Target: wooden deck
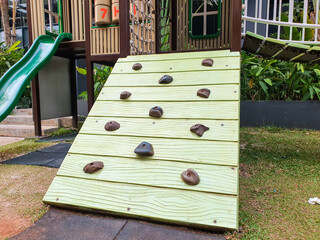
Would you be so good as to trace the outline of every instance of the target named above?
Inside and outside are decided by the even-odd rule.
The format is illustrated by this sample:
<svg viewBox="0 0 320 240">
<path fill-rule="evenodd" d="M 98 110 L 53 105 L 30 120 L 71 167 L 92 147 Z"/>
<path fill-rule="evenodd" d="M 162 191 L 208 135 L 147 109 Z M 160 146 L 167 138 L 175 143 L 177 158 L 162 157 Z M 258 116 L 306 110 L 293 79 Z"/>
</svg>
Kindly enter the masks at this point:
<svg viewBox="0 0 320 240">
<path fill-rule="evenodd" d="M 93 107 L 87 119 L 44 198 L 44 202 L 54 205 L 108 213 L 117 215 L 210 229 L 238 229 L 238 223 L 239 107 L 240 53 L 226 51 L 167 54 L 143 56 L 130 56 L 124 59 L 119 59 L 110 77 Z M 139 157 L 133 151 L 142 141 L 150 142 L 154 148 L 154 156 L 145 158 Z M 196 170 L 200 178 L 199 185 L 187 185 L 181 178 L 181 173 L 190 168 Z M 85 174 L 82 167 L 93 161 L 103 161 L 104 169 L 92 174 Z M 191 132 L 189 127 L 198 123 L 207 125 L 210 129 L 201 138 Z M 162 118 L 156 119 L 148 116 L 149 110 L 155 106 L 161 106 L 164 112 Z M 104 131 L 104 125 L 111 120 L 119 122 L 121 126 L 117 131 L 111 132 Z M 171 84 L 161 85 L 157 82 L 165 73 L 175 78 Z M 206 99 L 197 96 L 197 89 L 206 88 L 211 89 L 211 96 Z M 203 67 L 200 62 L 205 58 L 211 58 L 215 61 L 213 67 Z M 119 96 L 122 91 L 129 91 L 133 94 L 128 100 L 120 100 Z M 138 61 L 144 66 L 138 71 L 133 71 L 131 66 Z"/>
</svg>

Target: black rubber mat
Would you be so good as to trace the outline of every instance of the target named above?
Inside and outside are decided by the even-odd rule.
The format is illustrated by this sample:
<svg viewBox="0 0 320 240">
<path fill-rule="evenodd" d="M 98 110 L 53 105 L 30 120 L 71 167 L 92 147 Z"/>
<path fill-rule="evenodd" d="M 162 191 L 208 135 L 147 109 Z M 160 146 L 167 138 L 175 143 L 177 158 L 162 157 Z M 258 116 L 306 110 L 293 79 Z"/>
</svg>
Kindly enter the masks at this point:
<svg viewBox="0 0 320 240">
<path fill-rule="evenodd" d="M 71 146 L 71 144 L 67 143 L 59 143 L 59 144 L 27 154 L 16 158 L 1 162 L 1 164 L 9 164 L 26 165 L 47 166 L 45 167 L 59 168 L 63 161 L 68 151 Z"/>
<path fill-rule="evenodd" d="M 103 240 L 224 240 L 225 238 L 220 235 L 204 232 L 191 230 L 186 228 L 182 228 L 150 223 L 142 221 L 138 221 L 127 219 L 115 218 L 103 215 L 93 214 L 88 214 L 59 209 L 51 207 L 47 214 L 33 225 L 21 233 L 11 238 L 13 240 L 24 240 L 28 239 L 47 240 L 88 240 L 86 239 Z"/>
<path fill-rule="evenodd" d="M 36 142 L 60 142 L 65 141 L 72 142 L 74 140 L 78 133 L 76 132 L 74 133 L 72 133 L 59 136 L 48 137 L 37 140 Z"/>
</svg>

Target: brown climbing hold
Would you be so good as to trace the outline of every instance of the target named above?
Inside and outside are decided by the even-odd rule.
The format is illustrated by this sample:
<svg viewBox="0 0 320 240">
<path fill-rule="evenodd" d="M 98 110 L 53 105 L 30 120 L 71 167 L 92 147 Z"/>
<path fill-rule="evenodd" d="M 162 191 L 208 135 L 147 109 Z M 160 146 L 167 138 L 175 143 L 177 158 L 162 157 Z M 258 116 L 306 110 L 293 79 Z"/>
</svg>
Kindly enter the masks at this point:
<svg viewBox="0 0 320 240">
<path fill-rule="evenodd" d="M 142 67 L 143 66 L 139 63 L 135 63 L 132 67 L 133 70 L 137 70 L 136 71 L 141 69 Z"/>
<path fill-rule="evenodd" d="M 182 173 L 181 176 L 181 177 L 186 184 L 191 185 L 195 185 L 199 184 L 200 180 L 199 176 L 195 170 L 193 169 L 188 169 Z"/>
<path fill-rule="evenodd" d="M 194 133 L 200 137 L 202 137 L 203 133 L 208 130 L 210 129 L 204 125 L 200 124 L 196 124 L 194 125 L 190 128 L 190 131 Z"/>
<path fill-rule="evenodd" d="M 94 161 L 96 162 L 92 162 L 86 165 L 83 169 L 84 172 L 87 173 L 93 173 L 103 168 L 104 166 L 103 162 L 99 161 Z"/>
<path fill-rule="evenodd" d="M 163 114 L 163 111 L 161 107 L 157 106 L 156 106 L 152 108 L 151 108 L 149 112 L 149 116 L 157 118 L 161 118 Z"/>
<path fill-rule="evenodd" d="M 128 99 L 132 94 L 128 91 L 123 91 L 120 95 L 120 99 L 125 100 L 123 99 Z"/>
<path fill-rule="evenodd" d="M 202 65 L 205 66 L 212 67 L 214 62 L 213 59 L 211 59 L 207 58 L 209 59 L 205 59 L 202 61 Z"/>
<path fill-rule="evenodd" d="M 114 121 L 109 121 L 109 122 L 105 124 L 105 130 L 108 131 L 114 131 L 119 129 L 120 128 L 120 124 L 118 122 Z"/>
<path fill-rule="evenodd" d="M 173 81 L 173 77 L 172 77 L 168 75 L 163 75 L 165 76 L 161 77 L 160 81 L 159 79 L 159 84 L 168 84 L 172 82 Z"/>
<path fill-rule="evenodd" d="M 150 143 L 146 142 L 143 142 L 139 144 L 134 151 L 137 155 L 146 156 L 152 156 L 154 155 L 154 151 L 153 147 Z"/>
<path fill-rule="evenodd" d="M 201 89 L 200 88 L 197 92 L 197 96 L 204 98 L 208 98 L 210 95 L 211 91 L 209 89 L 205 88 Z"/>
</svg>

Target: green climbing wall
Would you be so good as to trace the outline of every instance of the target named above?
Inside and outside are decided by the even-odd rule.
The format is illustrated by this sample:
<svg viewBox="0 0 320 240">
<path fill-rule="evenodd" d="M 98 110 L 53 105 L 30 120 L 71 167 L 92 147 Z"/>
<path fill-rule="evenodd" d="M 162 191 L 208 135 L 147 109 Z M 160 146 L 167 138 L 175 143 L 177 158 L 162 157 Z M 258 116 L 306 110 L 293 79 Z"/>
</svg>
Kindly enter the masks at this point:
<svg viewBox="0 0 320 240">
<path fill-rule="evenodd" d="M 44 198 L 44 202 L 54 205 L 103 212 L 111 214 L 212 229 L 238 229 L 238 213 L 239 103 L 240 57 L 238 52 L 221 51 L 135 56 L 119 59 L 90 113 Z M 181 174 L 188 169 L 194 169 L 201 180 L 198 185 L 189 185 L 182 179 Z M 142 142 L 153 144 L 154 156 L 139 156 L 133 151 Z M 104 168 L 91 174 L 83 172 L 84 166 L 93 161 L 103 161 Z M 202 124 L 210 128 L 201 137 L 190 131 L 191 125 Z M 163 109 L 163 116 L 159 118 L 149 117 L 149 110 L 157 105 Z M 111 121 L 118 122 L 121 127 L 115 131 L 105 131 L 105 124 Z M 211 93 L 208 98 L 199 97 L 196 92 L 200 89 L 209 89 Z M 159 84 L 159 79 L 165 74 L 172 77 L 173 81 L 168 84 Z M 120 100 L 120 93 L 127 90 L 132 94 L 128 99 Z M 213 66 L 202 66 L 202 60 L 208 58 L 214 60 Z M 133 71 L 132 66 L 136 63 L 141 63 L 142 69 Z"/>
</svg>

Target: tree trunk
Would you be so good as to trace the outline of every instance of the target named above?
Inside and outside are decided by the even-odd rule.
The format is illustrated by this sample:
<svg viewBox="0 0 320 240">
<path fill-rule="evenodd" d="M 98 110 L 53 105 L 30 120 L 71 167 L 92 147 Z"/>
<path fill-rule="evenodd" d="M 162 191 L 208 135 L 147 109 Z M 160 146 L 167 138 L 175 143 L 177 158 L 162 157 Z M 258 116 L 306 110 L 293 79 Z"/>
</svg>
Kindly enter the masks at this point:
<svg viewBox="0 0 320 240">
<path fill-rule="evenodd" d="M 2 20 L 3 29 L 5 34 L 5 42 L 8 47 L 11 43 L 11 32 L 9 20 L 9 15 L 8 0 L 0 0 L 0 4 Z"/>
</svg>

